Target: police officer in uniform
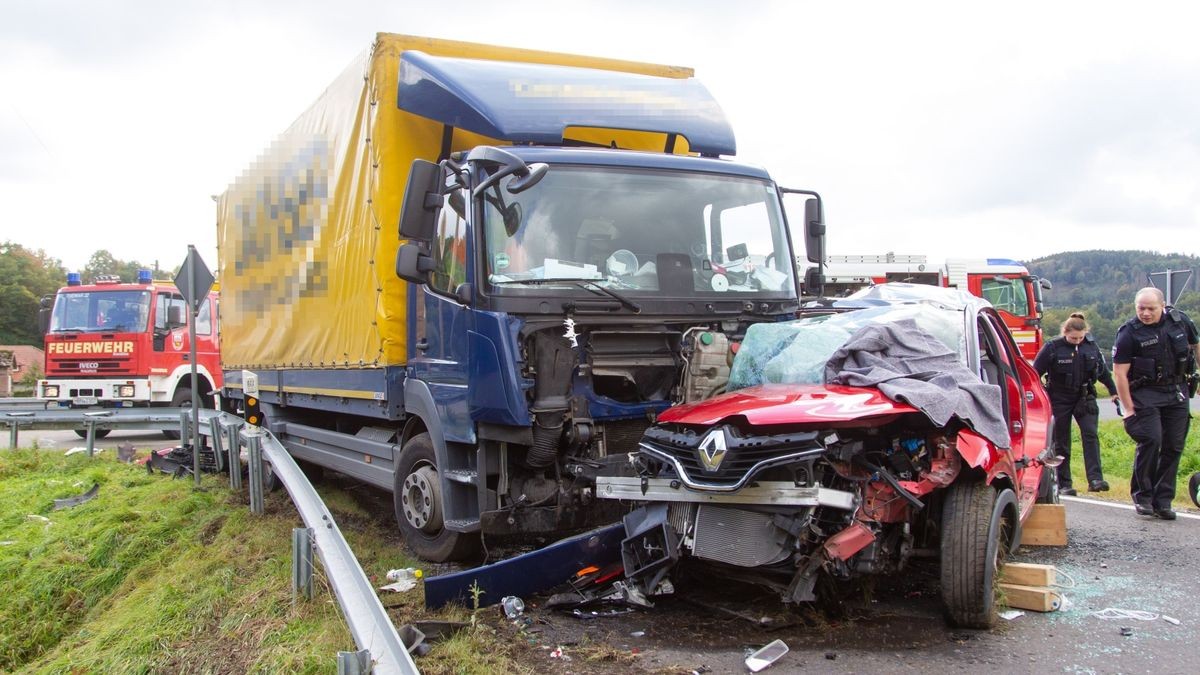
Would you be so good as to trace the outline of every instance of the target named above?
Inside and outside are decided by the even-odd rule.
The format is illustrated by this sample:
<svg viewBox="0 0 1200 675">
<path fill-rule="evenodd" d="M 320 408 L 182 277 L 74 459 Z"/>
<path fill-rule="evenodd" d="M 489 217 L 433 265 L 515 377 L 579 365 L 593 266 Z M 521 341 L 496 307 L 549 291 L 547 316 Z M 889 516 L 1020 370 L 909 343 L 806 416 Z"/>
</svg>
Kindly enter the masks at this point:
<svg viewBox="0 0 1200 675">
<path fill-rule="evenodd" d="M 1119 327 L 1113 350 L 1114 376 L 1123 410 L 1125 430 L 1137 444 L 1130 490 L 1138 515 L 1152 515 L 1165 520 L 1173 520 L 1177 517 L 1170 505 L 1175 495 L 1178 467 L 1190 421 L 1189 401 L 1195 390 L 1197 361 L 1200 356 L 1200 338 L 1195 325 L 1182 311 L 1166 307 L 1162 292 L 1154 288 L 1142 288 L 1135 297 L 1136 317 Z"/>
<path fill-rule="evenodd" d="M 1060 336 L 1045 343 L 1033 362 L 1034 368 L 1044 377 L 1051 402 L 1054 419 L 1052 442 L 1056 453 L 1064 459 L 1057 469 L 1057 480 L 1060 494 L 1075 495 L 1070 469 L 1071 439 L 1071 417 L 1078 423 L 1083 447 L 1083 456 L 1089 491 L 1107 491 L 1110 487 L 1103 477 L 1097 428 L 1099 415 L 1095 385 L 1098 379 L 1112 392 L 1116 392 L 1116 386 L 1083 314 L 1074 313 L 1063 323 Z"/>
</svg>

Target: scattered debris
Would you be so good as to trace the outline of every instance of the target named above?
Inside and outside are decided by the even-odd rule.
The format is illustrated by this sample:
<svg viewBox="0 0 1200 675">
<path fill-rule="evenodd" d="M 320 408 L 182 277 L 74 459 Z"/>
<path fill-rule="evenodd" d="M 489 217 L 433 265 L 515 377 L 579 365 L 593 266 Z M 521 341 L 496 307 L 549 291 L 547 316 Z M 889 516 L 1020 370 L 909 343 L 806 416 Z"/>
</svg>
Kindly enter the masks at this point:
<svg viewBox="0 0 1200 675">
<path fill-rule="evenodd" d="M 1123 636 L 1133 636 L 1133 631 L 1132 627 L 1120 627 L 1120 634 Z"/>
<path fill-rule="evenodd" d="M 999 612 L 998 616 L 1002 619 L 1009 621 L 1013 620 L 1021 616 L 1024 616 L 1024 612 L 1017 610 L 1008 610 L 1008 611 Z"/>
<path fill-rule="evenodd" d="M 63 456 L 70 456 L 76 454 L 83 453 L 87 452 L 87 448 L 82 446 L 78 446 L 70 449 L 65 452 Z M 100 454 L 105 449 L 101 448 L 94 448 L 93 454 Z"/>
<path fill-rule="evenodd" d="M 1171 624 L 1176 626 L 1181 625 L 1181 620 L 1165 615 L 1161 615 L 1161 619 Z"/>
<path fill-rule="evenodd" d="M 1142 621 L 1153 621 L 1158 619 L 1160 615 L 1150 612 L 1109 607 L 1092 613 L 1092 617 L 1105 620 L 1122 619 L 1126 619 Z"/>
<path fill-rule="evenodd" d="M 561 646 L 558 646 L 549 652 L 550 658 L 555 659 L 560 659 L 564 661 L 570 661 L 571 657 L 567 655 Z"/>
<path fill-rule="evenodd" d="M 504 613 L 507 618 L 512 619 L 516 618 L 524 612 L 525 604 L 521 598 L 514 596 L 507 596 L 501 599 L 501 606 Z"/>
<path fill-rule="evenodd" d="M 2 540 L 4 541 L 0 541 L 0 546 L 6 546 L 16 544 L 17 542 L 13 540 Z"/>
<path fill-rule="evenodd" d="M 380 587 L 379 590 L 383 590 L 395 592 L 408 592 L 415 588 L 424 575 L 421 569 L 411 568 L 406 568 L 389 570 L 386 574 L 386 578 L 394 583 Z"/>
<path fill-rule="evenodd" d="M 88 491 L 80 495 L 67 498 L 55 499 L 53 510 L 60 510 L 74 507 L 94 499 L 98 494 L 100 485 L 96 482 Z"/>
<path fill-rule="evenodd" d="M 117 457 L 119 462 L 126 463 L 131 463 L 133 460 L 136 452 L 134 446 L 128 442 L 122 442 L 117 447 Z"/>
<path fill-rule="evenodd" d="M 630 633 L 631 638 L 632 637 L 644 637 L 645 635 L 645 631 L 639 630 Z"/>
<path fill-rule="evenodd" d="M 42 521 L 47 527 L 54 523 L 47 517 L 35 514 L 28 514 L 26 519 Z"/>
<path fill-rule="evenodd" d="M 781 639 L 776 639 L 751 654 L 744 662 L 747 668 L 752 672 L 758 672 L 773 664 L 789 651 L 789 647 Z"/>
</svg>

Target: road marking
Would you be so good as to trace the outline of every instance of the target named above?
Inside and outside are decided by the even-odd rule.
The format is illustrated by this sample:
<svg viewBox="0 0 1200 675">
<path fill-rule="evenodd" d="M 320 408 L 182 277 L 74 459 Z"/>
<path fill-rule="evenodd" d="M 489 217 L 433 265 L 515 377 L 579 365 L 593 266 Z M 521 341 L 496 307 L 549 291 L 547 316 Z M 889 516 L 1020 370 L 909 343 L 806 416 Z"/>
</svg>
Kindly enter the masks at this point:
<svg viewBox="0 0 1200 675">
<path fill-rule="evenodd" d="M 1098 505 L 1127 510 L 1134 511 L 1134 505 L 1101 500 L 1060 495 L 1060 500 L 1067 501 Z M 1188 519 L 1200 520 L 1200 515 L 1193 514 L 1180 511 L 1176 511 L 1178 517 Z M 1151 519 L 1151 516 L 1146 517 Z"/>
</svg>

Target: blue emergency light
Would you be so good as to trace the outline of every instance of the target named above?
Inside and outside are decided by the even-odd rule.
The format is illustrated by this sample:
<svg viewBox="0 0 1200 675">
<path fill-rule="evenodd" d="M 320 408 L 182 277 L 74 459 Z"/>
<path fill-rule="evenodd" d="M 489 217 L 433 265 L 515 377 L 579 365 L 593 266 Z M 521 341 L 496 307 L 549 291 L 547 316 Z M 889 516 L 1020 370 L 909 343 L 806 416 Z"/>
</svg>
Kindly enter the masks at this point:
<svg viewBox="0 0 1200 675">
<path fill-rule="evenodd" d="M 152 281 L 152 272 L 148 269 L 139 269 L 137 275 L 137 279 L 138 283 L 142 283 L 147 284 Z"/>
<path fill-rule="evenodd" d="M 76 286 L 81 285 L 81 277 L 80 273 L 76 272 L 69 272 L 67 275 L 67 286 Z"/>
</svg>

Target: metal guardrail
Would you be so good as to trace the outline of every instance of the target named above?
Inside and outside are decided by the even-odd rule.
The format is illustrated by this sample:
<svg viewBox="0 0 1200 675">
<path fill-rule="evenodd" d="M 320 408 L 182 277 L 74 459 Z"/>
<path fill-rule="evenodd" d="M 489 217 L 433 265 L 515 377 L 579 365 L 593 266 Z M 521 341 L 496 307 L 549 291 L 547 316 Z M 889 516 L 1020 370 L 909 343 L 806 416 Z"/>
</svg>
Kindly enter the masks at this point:
<svg viewBox="0 0 1200 675">
<path fill-rule="evenodd" d="M 47 401 L 41 399 L 30 397 L 2 397 L 0 400 L 0 409 L 9 410 L 23 410 L 27 409 L 32 410 L 36 409 L 41 410 L 47 409 L 48 405 Z"/>
<path fill-rule="evenodd" d="M 295 461 L 275 436 L 265 429 L 246 426 L 241 418 L 211 410 L 201 410 L 198 428 L 218 456 L 217 466 L 229 466 L 232 490 L 241 487 L 241 448 L 246 447 L 251 461 L 249 486 L 252 509 L 261 514 L 263 491 L 261 462 L 266 460 L 287 491 L 307 527 L 312 531 L 312 540 L 357 646 L 370 657 L 369 671 L 376 673 L 417 674 L 418 670 L 369 581 L 329 511 Z M 10 399 L 0 399 L 0 423 L 11 428 L 11 447 L 16 447 L 18 429 L 87 429 L 90 455 L 96 429 L 180 429 L 182 438 L 189 438 L 192 410 L 172 408 L 91 410 L 81 409 L 35 410 L 1 405 Z M 339 657 L 339 672 L 365 672 L 355 652 L 343 652 Z"/>
</svg>

